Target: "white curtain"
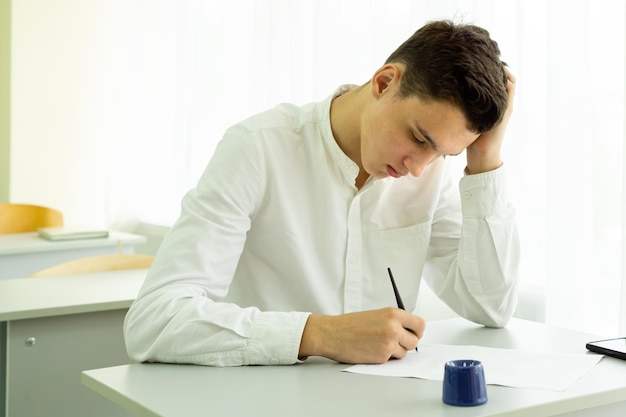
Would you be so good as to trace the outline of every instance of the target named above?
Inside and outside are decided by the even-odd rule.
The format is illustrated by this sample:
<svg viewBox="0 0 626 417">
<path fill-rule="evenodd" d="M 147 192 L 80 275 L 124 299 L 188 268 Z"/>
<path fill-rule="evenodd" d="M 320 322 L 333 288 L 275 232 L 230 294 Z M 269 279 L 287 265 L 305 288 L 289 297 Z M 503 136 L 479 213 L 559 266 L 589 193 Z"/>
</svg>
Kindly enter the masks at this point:
<svg viewBox="0 0 626 417">
<path fill-rule="evenodd" d="M 623 215 L 622 220 L 621 246 L 622 248 L 620 261 L 622 266 L 621 273 L 621 291 L 620 302 L 619 325 L 619 334 L 623 335 L 626 334 L 626 192 L 622 192 L 622 211 Z M 624 66 L 623 70 L 624 78 L 624 82 L 622 90 L 624 93 L 624 105 L 622 117 L 624 123 L 623 128 L 624 142 L 623 140 L 622 177 L 622 190 L 626 189 L 626 118 L 623 113 L 626 113 L 626 28 L 624 31 Z M 624 21 L 626 22 L 626 7 L 624 11 L 625 15 Z"/>
<path fill-rule="evenodd" d="M 169 225 L 176 219 L 183 194 L 196 183 L 224 130 L 237 121 L 283 101 L 302 103 L 323 99 L 342 83 L 364 83 L 396 47 L 426 21 L 443 18 L 475 23 L 488 29 L 500 45 L 502 56 L 518 78 L 516 107 L 509 131 L 504 156 L 523 240 L 522 284 L 545 297 L 546 322 L 608 335 L 626 332 L 626 244 L 622 223 L 626 217 L 624 107 L 625 6 L 623 0 L 446 0 L 234 0 L 230 1 L 192 0 L 58 0 L 53 6 L 42 0 L 14 0 L 15 13 L 25 13 L 29 3 L 45 8 L 62 8 L 88 22 L 77 26 L 75 36 L 88 47 L 76 60 L 80 82 L 86 83 L 88 94 L 82 93 L 72 111 L 86 139 L 95 145 L 80 155 L 93 170 L 108 173 L 94 179 L 105 207 L 104 220 L 110 227 L 127 228 L 138 221 Z M 78 13 L 90 4 L 89 12 Z"/>
</svg>

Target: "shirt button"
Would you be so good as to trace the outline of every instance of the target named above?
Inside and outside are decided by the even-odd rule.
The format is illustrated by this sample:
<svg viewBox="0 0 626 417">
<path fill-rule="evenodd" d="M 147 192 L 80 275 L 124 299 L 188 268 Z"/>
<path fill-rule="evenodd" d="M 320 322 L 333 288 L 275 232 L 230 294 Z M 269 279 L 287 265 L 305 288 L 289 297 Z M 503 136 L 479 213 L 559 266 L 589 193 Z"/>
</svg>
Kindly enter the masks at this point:
<svg viewBox="0 0 626 417">
<path fill-rule="evenodd" d="M 465 191 L 463 194 L 463 198 L 466 200 L 467 200 L 471 199 L 472 195 L 469 191 Z"/>
<path fill-rule="evenodd" d="M 274 357 L 275 358 L 271 358 L 270 363 L 273 365 L 277 365 L 281 362 L 280 361 L 279 359 Z"/>
<path fill-rule="evenodd" d="M 356 175 L 358 172 L 358 168 L 354 166 L 351 166 L 349 169 L 349 173 L 352 175 Z"/>
</svg>

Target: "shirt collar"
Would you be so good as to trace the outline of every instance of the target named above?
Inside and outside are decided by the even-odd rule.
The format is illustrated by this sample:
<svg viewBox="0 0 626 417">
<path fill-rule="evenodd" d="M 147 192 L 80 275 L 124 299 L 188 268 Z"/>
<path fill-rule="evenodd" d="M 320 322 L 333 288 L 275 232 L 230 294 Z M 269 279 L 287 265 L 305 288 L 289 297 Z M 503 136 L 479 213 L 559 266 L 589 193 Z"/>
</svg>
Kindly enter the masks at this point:
<svg viewBox="0 0 626 417">
<path fill-rule="evenodd" d="M 341 86 L 321 104 L 318 111 L 318 116 L 320 123 L 320 129 L 324 145 L 333 162 L 341 171 L 348 182 L 354 184 L 359 171 L 358 165 L 353 161 L 342 151 L 332 133 L 330 121 L 330 107 L 333 100 L 343 94 L 357 87 L 356 85 L 348 84 Z"/>
</svg>

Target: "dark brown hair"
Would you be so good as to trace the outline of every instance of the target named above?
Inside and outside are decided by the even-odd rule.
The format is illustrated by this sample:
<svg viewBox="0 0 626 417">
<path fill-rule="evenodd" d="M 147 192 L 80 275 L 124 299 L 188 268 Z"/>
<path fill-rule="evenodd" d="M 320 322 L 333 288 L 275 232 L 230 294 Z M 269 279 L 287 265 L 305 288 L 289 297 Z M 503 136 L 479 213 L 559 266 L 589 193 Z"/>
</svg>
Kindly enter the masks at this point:
<svg viewBox="0 0 626 417">
<path fill-rule="evenodd" d="M 419 29 L 395 51 L 389 57 L 385 63 L 402 63 L 405 68 L 401 81 L 399 96 L 405 98 L 414 95 L 427 100 L 431 99 L 447 101 L 459 107 L 469 122 L 471 130 L 477 133 L 488 131 L 502 120 L 507 104 L 506 85 L 507 79 L 503 69 L 504 64 L 500 59 L 500 51 L 496 42 L 491 39 L 488 31 L 478 26 L 467 24 L 455 24 L 449 20 L 431 22 Z"/>
</svg>

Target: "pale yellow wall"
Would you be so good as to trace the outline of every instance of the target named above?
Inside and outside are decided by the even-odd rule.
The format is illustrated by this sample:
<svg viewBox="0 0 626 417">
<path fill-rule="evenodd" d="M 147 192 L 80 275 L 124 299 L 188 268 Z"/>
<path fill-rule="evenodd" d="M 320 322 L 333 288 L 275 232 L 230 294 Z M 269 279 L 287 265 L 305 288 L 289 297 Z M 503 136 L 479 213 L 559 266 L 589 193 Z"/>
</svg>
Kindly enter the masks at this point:
<svg viewBox="0 0 626 417">
<path fill-rule="evenodd" d="M 109 23 L 115 15 L 116 9 L 126 4 L 126 0 L 97 1 L 69 0 L 12 0 L 11 59 L 11 144 L 10 199 L 14 202 L 37 204 L 53 207 L 63 212 L 66 223 L 102 225 L 106 222 L 107 195 L 103 190 L 109 173 L 123 168 L 110 161 L 104 152 L 114 139 L 114 135 L 103 131 L 102 125 L 121 128 L 123 122 L 112 117 L 110 108 L 103 107 L 103 94 L 114 89 L 108 69 L 108 56 L 115 54 L 117 38 L 115 25 Z"/>
<path fill-rule="evenodd" d="M 10 135 L 11 129 L 10 103 L 11 61 L 11 0 L 0 0 L 0 202 L 5 202 L 9 201 L 10 165 Z"/>
</svg>

